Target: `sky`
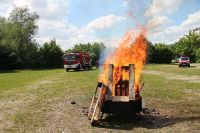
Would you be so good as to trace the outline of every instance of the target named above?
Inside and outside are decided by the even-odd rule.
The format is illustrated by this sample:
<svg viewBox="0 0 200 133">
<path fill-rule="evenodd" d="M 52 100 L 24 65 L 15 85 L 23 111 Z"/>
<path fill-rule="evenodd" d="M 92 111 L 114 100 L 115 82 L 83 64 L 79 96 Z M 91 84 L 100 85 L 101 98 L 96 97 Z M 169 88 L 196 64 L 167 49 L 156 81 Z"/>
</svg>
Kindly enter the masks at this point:
<svg viewBox="0 0 200 133">
<path fill-rule="evenodd" d="M 38 22 L 39 30 L 35 37 L 38 43 L 42 44 L 45 42 L 55 38 L 58 44 L 65 50 L 72 47 L 77 43 L 98 42 L 103 42 L 108 47 L 113 47 L 117 46 L 119 41 L 128 30 L 133 30 L 137 33 L 139 29 L 138 25 L 145 26 L 147 39 L 153 43 L 162 43 L 171 44 L 177 41 L 181 37 L 188 33 L 189 29 L 193 29 L 200 26 L 200 0 L 0 0 L 0 16 L 7 17 L 12 10 L 17 7 L 28 7 L 31 12 L 36 12 L 39 14 L 40 18 Z"/>
</svg>

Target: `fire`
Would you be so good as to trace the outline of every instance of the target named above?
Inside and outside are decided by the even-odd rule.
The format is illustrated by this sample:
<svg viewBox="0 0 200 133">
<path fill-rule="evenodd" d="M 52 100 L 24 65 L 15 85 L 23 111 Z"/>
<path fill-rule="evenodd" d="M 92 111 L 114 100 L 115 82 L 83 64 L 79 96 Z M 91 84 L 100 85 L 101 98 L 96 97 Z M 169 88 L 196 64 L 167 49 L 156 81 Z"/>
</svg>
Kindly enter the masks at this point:
<svg viewBox="0 0 200 133">
<path fill-rule="evenodd" d="M 144 65 L 146 61 L 146 55 L 147 41 L 145 37 L 145 30 L 142 30 L 137 37 L 133 31 L 128 31 L 119 43 L 119 47 L 115 50 L 115 52 L 107 56 L 107 57 L 104 63 L 104 71 L 99 77 L 99 81 L 105 83 L 103 84 L 108 84 L 108 79 L 107 75 L 108 71 L 108 64 L 114 64 L 113 73 L 116 73 L 116 75 L 113 75 L 113 84 L 116 85 L 116 84 L 120 79 L 125 80 L 129 80 L 129 72 L 126 70 L 121 70 L 121 66 L 127 66 L 130 64 L 134 64 L 135 69 L 134 86 L 135 92 L 139 92 L 141 73 L 143 69 Z M 135 39 L 134 37 L 135 35 Z"/>
</svg>

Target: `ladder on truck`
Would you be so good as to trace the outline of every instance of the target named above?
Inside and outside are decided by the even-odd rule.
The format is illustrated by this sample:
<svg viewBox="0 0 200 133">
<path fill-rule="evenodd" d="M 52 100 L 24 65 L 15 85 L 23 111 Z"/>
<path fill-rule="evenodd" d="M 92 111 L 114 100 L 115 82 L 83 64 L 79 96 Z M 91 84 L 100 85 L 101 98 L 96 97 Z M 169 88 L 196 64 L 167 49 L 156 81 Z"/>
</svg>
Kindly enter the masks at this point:
<svg viewBox="0 0 200 133">
<path fill-rule="evenodd" d="M 107 92 L 108 87 L 102 84 L 103 83 L 98 83 L 97 87 L 96 88 L 95 92 L 93 96 L 92 101 L 90 105 L 88 114 L 88 118 L 90 121 L 92 126 L 96 125 L 97 124 L 99 119 L 100 119 L 101 111 L 103 105 L 104 99 L 105 101 L 105 96 Z"/>
</svg>

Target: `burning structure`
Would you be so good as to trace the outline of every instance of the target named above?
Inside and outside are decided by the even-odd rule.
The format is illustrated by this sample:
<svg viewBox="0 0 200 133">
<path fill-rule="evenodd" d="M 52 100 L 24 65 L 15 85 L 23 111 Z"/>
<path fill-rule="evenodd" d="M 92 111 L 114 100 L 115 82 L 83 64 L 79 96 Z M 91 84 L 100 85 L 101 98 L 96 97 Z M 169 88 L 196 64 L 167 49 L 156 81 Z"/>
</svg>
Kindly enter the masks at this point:
<svg viewBox="0 0 200 133">
<path fill-rule="evenodd" d="M 142 98 L 140 95 L 140 91 L 142 87 L 140 84 L 140 78 L 143 67 L 146 61 L 146 53 L 147 41 L 145 37 L 145 32 L 143 31 L 137 36 L 134 38 L 132 31 L 129 31 L 119 43 L 119 48 L 117 48 L 115 52 L 107 56 L 103 66 L 103 72 L 99 76 L 99 81 L 94 94 L 89 110 L 88 117 L 91 121 L 92 125 L 96 123 L 99 119 L 103 113 L 114 114 L 128 114 L 139 113 L 142 109 Z"/>
</svg>

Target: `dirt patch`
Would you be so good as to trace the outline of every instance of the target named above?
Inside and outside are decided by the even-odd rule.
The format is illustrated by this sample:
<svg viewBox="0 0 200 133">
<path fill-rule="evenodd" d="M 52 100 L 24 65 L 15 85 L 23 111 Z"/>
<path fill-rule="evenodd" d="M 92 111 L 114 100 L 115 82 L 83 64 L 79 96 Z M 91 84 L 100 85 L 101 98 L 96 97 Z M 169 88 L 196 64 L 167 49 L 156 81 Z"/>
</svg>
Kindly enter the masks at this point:
<svg viewBox="0 0 200 133">
<path fill-rule="evenodd" d="M 182 80 L 187 82 L 191 82 L 200 83 L 200 76 L 196 76 L 182 75 L 177 74 L 173 73 L 168 73 L 164 72 L 156 71 L 145 70 L 144 73 L 145 74 L 151 74 L 156 75 L 163 76 L 168 79 L 171 80 Z"/>
<path fill-rule="evenodd" d="M 8 95 L 9 95 L 9 99 L 6 99 L 0 100 L 0 133 L 2 128 L 3 130 L 11 128 L 14 124 L 13 120 L 12 119 L 12 115 L 13 117 L 16 113 L 25 108 L 35 100 L 37 99 L 37 96 L 31 93 L 22 93 L 16 92 L 12 90 L 7 90 L 9 91 L 5 92 L 7 96 Z M 28 91 L 30 91 L 35 90 L 41 88 L 41 86 L 54 83 L 58 78 L 55 77 L 48 80 L 44 80 L 31 83 L 23 87 Z"/>
<path fill-rule="evenodd" d="M 17 93 L 10 99 L 5 99 L 0 101 L 0 129 L 1 129 L 5 128 L 4 129 L 12 127 L 14 123 L 13 122 L 11 119 L 12 114 L 13 115 L 22 108 L 26 107 L 29 103 L 35 99 L 35 96 L 31 94 L 27 93 Z"/>
<path fill-rule="evenodd" d="M 55 79 L 51 79 L 49 80 L 44 80 L 37 82 L 32 83 L 26 86 L 27 89 L 30 90 L 38 89 L 40 87 L 44 85 L 50 84 L 56 82 L 53 80 L 57 80 Z"/>
<path fill-rule="evenodd" d="M 193 64 L 191 65 L 194 66 L 195 69 L 200 69 L 200 64 L 198 63 Z"/>
<path fill-rule="evenodd" d="M 78 127 L 79 124 L 83 122 L 81 121 L 80 116 L 81 118 L 80 109 L 80 105 L 76 103 L 77 104 L 71 104 L 71 100 L 63 99 L 53 99 L 55 100 L 44 108 L 49 109 L 48 113 L 44 117 L 48 120 L 45 120 L 45 127 L 38 129 L 38 132 L 43 132 L 44 130 L 48 132 L 67 132 L 65 133 L 72 132 L 80 132 L 82 127 L 83 126 Z"/>
<path fill-rule="evenodd" d="M 164 72 L 156 71 L 148 70 L 144 70 L 143 73 L 147 74 L 160 75 L 161 76 L 165 74 Z"/>
<path fill-rule="evenodd" d="M 172 75 L 166 78 L 170 79 L 173 80 L 173 79 L 182 80 L 190 82 L 195 82 L 200 83 L 200 77 L 198 76 L 192 76 L 178 75 Z"/>
<path fill-rule="evenodd" d="M 111 115 L 105 114 L 103 118 L 99 120 L 98 125 L 96 125 L 97 130 L 98 129 L 108 129 L 115 132 L 115 131 L 120 132 L 124 132 L 133 130 L 135 128 L 142 128 L 150 130 L 159 129 L 161 129 L 165 131 L 168 130 L 174 132 L 179 130 L 179 128 L 183 130 L 184 131 L 192 131 L 197 132 L 198 130 L 198 122 L 200 121 L 200 117 L 195 115 L 191 116 L 183 116 L 173 115 L 169 112 L 164 110 L 163 111 L 161 110 L 159 111 L 153 108 L 144 108 L 141 114 L 125 115 Z M 87 117 L 86 112 L 87 114 L 88 108 L 86 107 L 82 107 L 82 112 L 85 117 Z M 191 130 L 191 129 L 190 125 L 193 124 L 197 126 L 197 127 Z"/>
</svg>

